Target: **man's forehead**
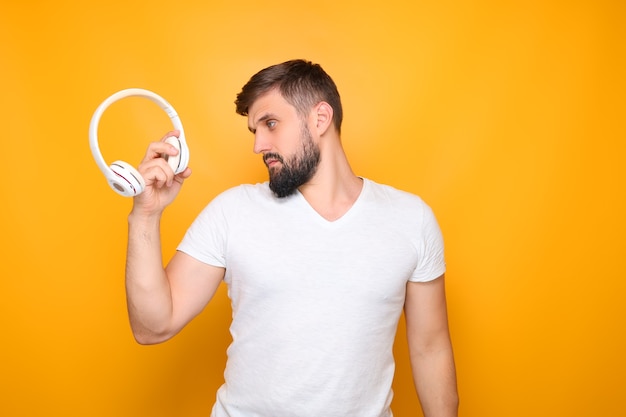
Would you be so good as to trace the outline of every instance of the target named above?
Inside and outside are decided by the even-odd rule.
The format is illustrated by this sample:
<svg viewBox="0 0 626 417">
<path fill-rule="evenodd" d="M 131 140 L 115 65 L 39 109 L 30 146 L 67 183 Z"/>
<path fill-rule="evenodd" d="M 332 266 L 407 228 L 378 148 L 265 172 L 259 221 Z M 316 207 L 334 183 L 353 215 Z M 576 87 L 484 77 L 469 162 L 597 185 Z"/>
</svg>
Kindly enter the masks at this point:
<svg viewBox="0 0 626 417">
<path fill-rule="evenodd" d="M 288 103 L 280 93 L 275 88 L 261 95 L 253 102 L 248 111 L 248 118 L 250 126 L 253 127 L 261 121 L 266 120 L 270 116 L 277 117 L 281 115 L 284 116 L 288 114 L 296 114 L 295 107 Z"/>
<path fill-rule="evenodd" d="M 270 107 L 275 106 L 282 104 L 287 102 L 285 100 L 277 89 L 272 89 L 258 96 L 256 100 L 251 104 L 248 110 L 249 115 L 262 111 Z"/>
</svg>

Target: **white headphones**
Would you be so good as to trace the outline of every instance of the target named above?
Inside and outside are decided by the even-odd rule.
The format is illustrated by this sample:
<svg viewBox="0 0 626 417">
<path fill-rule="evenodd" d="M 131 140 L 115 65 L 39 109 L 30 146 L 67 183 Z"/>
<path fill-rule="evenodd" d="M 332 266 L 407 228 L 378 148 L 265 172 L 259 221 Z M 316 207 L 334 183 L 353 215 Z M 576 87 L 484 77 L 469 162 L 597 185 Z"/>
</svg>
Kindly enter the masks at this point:
<svg viewBox="0 0 626 417">
<path fill-rule="evenodd" d="M 175 129 L 180 131 L 179 138 L 172 136 L 164 140 L 178 149 L 179 153 L 175 156 L 163 155 L 176 175 L 186 169 L 189 159 L 189 153 L 182 124 L 178 115 L 173 107 L 164 99 L 151 91 L 135 88 L 120 91 L 110 96 L 99 105 L 92 117 L 89 130 L 90 147 L 94 158 L 98 166 L 105 176 L 112 189 L 122 196 L 131 197 L 138 195 L 145 190 L 145 182 L 139 172 L 129 164 L 120 160 L 113 162 L 109 167 L 105 162 L 99 149 L 97 132 L 100 119 L 104 111 L 113 103 L 124 98 L 134 96 L 147 98 L 159 105 L 167 114 L 171 120 Z"/>
</svg>

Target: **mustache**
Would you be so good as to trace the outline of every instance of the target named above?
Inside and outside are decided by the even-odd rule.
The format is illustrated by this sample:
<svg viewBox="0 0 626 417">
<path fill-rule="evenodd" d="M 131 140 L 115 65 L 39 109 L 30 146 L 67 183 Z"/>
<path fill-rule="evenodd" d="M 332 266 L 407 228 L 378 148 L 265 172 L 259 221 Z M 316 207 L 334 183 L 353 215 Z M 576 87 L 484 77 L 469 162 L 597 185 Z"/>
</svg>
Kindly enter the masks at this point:
<svg viewBox="0 0 626 417">
<path fill-rule="evenodd" d="M 263 159 L 264 162 L 267 166 L 267 161 L 271 159 L 279 161 L 280 163 L 284 163 L 282 156 L 276 153 L 266 153 L 268 154 L 264 154 Z"/>
</svg>

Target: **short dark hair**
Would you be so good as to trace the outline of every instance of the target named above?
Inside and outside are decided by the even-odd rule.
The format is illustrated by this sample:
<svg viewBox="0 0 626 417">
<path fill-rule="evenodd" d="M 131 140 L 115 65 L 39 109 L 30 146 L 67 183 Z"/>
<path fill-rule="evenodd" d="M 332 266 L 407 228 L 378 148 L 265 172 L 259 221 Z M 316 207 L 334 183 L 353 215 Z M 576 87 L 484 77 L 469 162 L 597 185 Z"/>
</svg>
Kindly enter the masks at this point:
<svg viewBox="0 0 626 417">
<path fill-rule="evenodd" d="M 265 68 L 252 76 L 239 93 L 235 101 L 237 114 L 248 116 L 249 107 L 262 95 L 273 89 L 277 89 L 285 100 L 293 106 L 301 117 L 305 117 L 313 106 L 322 101 L 327 102 L 333 109 L 333 122 L 338 133 L 340 133 L 343 114 L 340 96 L 333 80 L 322 68 L 319 64 L 315 64 L 309 61 L 300 59 L 288 61 Z"/>
</svg>

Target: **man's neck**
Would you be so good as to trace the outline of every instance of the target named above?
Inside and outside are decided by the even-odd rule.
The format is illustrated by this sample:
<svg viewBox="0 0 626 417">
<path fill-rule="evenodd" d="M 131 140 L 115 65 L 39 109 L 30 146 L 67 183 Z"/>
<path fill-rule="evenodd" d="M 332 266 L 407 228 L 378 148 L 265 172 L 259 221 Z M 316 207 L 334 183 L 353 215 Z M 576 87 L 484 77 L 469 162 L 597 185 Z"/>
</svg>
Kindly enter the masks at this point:
<svg viewBox="0 0 626 417">
<path fill-rule="evenodd" d="M 322 153 L 322 158 L 314 177 L 298 189 L 308 202 L 321 216 L 330 221 L 336 220 L 343 216 L 353 205 L 361 193 L 363 181 L 353 173 L 341 146 L 332 152 Z"/>
</svg>

